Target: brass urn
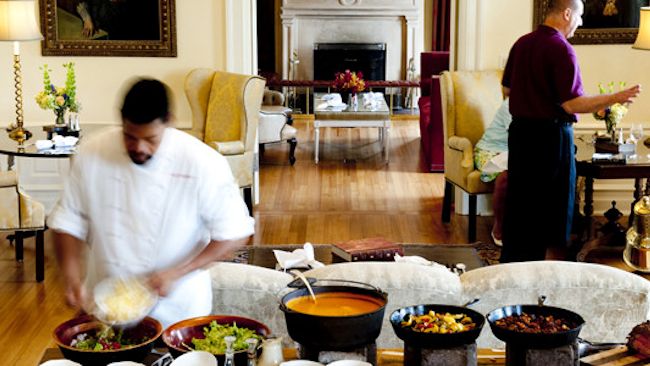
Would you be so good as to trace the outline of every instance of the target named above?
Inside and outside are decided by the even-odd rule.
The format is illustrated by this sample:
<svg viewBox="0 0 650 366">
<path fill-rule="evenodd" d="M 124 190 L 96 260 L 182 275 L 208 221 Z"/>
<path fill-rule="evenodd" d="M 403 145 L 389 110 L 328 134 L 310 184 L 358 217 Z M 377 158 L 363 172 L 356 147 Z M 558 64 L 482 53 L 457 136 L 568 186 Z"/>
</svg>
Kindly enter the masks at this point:
<svg viewBox="0 0 650 366">
<path fill-rule="evenodd" d="M 643 196 L 634 206 L 633 210 L 634 214 L 633 223 L 626 233 L 626 245 L 623 258 L 626 264 L 638 271 L 645 272 L 650 272 L 650 196 Z"/>
</svg>

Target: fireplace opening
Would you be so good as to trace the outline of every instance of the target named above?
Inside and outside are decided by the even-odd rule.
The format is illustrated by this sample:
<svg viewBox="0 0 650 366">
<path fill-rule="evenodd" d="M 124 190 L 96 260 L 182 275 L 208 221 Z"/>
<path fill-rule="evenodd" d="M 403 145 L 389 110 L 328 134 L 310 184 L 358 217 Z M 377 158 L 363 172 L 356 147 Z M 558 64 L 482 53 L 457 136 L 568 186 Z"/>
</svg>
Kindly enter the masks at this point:
<svg viewBox="0 0 650 366">
<path fill-rule="evenodd" d="M 316 43 L 314 46 L 314 80 L 334 80 L 335 73 L 344 71 L 347 69 L 357 72 L 361 71 L 365 80 L 385 80 L 386 52 L 386 43 Z"/>
</svg>

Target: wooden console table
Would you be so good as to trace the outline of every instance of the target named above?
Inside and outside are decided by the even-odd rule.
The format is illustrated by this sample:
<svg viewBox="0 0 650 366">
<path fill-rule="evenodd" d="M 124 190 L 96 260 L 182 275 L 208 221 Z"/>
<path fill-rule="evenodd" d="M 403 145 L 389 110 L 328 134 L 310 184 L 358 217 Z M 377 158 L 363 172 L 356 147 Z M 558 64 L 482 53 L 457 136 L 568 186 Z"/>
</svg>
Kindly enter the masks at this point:
<svg viewBox="0 0 650 366">
<path fill-rule="evenodd" d="M 585 134 L 576 134 L 574 140 L 577 148 L 576 159 L 576 165 L 577 175 L 585 177 L 585 188 L 583 212 L 585 216 L 587 227 L 587 241 L 591 236 L 591 217 L 593 214 L 593 184 L 595 179 L 617 179 L 632 178 L 635 182 L 634 199 L 632 206 L 643 194 L 650 195 L 650 174 L 650 150 L 642 143 L 638 143 L 636 158 L 632 159 L 627 159 L 626 164 L 612 164 L 592 163 L 592 157 L 594 149 L 593 139 L 591 135 Z M 646 179 L 645 189 L 643 183 L 643 179 Z M 632 218 L 632 212 L 630 212 L 630 223 Z"/>
</svg>

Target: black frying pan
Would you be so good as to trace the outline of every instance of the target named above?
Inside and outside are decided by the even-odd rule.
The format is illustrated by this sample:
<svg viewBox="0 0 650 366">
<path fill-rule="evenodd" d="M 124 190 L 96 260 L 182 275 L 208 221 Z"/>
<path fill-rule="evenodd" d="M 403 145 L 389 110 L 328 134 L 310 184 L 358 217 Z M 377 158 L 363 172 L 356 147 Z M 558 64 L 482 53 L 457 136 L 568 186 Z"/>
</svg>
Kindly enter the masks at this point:
<svg viewBox="0 0 650 366">
<path fill-rule="evenodd" d="M 573 343 L 578 337 L 579 333 L 585 322 L 583 318 L 578 314 L 562 308 L 540 305 L 512 305 L 499 308 L 492 311 L 486 316 L 492 331 L 495 337 L 509 344 L 516 345 L 527 348 L 536 348 L 534 349 L 559 347 Z M 530 315 L 536 315 L 545 316 L 552 315 L 556 318 L 564 319 L 575 326 L 567 331 L 555 333 L 526 333 L 510 330 L 496 325 L 496 321 L 511 315 L 520 315 L 525 312 Z"/>
<path fill-rule="evenodd" d="M 430 304 L 428 305 L 419 305 L 402 308 L 395 311 L 390 315 L 390 322 L 397 336 L 410 346 L 425 348 L 449 348 L 474 343 L 476 339 L 479 335 L 485 322 L 483 315 L 473 310 L 464 307 L 447 305 Z M 445 334 L 425 333 L 415 331 L 408 327 L 401 326 L 401 321 L 407 321 L 410 314 L 418 316 L 426 314 L 431 310 L 437 313 L 465 314 L 470 317 L 476 325 L 474 329 L 462 332 Z"/>
</svg>

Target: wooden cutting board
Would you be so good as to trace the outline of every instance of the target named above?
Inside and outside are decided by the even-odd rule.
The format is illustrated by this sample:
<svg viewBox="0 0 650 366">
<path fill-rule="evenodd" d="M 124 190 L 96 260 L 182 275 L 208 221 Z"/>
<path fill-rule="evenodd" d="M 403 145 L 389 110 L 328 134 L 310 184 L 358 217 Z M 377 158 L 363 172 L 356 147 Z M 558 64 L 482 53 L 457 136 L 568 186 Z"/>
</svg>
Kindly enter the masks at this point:
<svg viewBox="0 0 650 366">
<path fill-rule="evenodd" d="M 629 353 L 626 346 L 619 346 L 610 350 L 602 351 L 580 359 L 582 365 L 599 366 L 624 366 L 628 365 L 630 366 L 634 365 L 635 366 L 650 365 L 650 357 L 637 354 Z"/>
</svg>

